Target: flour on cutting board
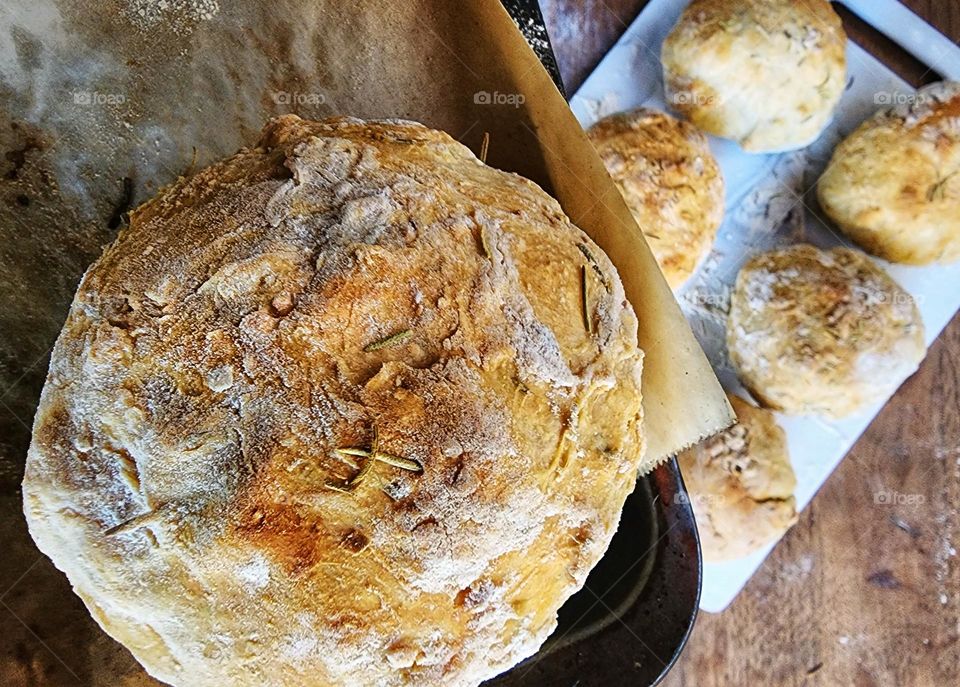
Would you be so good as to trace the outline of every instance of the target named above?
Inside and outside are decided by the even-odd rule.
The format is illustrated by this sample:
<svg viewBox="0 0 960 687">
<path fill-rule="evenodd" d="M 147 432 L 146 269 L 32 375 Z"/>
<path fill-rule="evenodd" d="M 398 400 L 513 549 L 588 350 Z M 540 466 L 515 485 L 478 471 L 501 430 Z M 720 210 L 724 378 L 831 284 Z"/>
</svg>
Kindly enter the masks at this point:
<svg viewBox="0 0 960 687">
<path fill-rule="evenodd" d="M 770 155 L 747 155 L 734 142 L 711 138 L 710 144 L 722 170 L 726 186 L 726 215 L 712 250 L 693 277 L 677 295 L 692 328 L 725 387 L 744 394 L 726 354 L 725 325 L 732 285 L 741 266 L 756 253 L 805 241 L 824 248 L 853 245 L 819 214 L 814 188 L 838 142 L 880 107 L 877 102 L 888 102 L 913 95 L 914 90 L 863 49 L 852 42 L 848 44 L 848 84 L 833 122 L 814 144 L 802 151 Z M 663 41 L 689 0 L 652 0 L 571 100 L 571 107 L 584 128 L 603 116 L 641 106 L 669 111 L 664 99 L 659 51 Z M 787 434 L 789 452 L 798 481 L 796 495 L 798 510 L 802 510 L 888 399 L 884 399 L 857 415 L 843 420 L 777 415 Z M 877 262 L 915 298 L 924 320 L 928 346 L 960 306 L 960 264 L 920 268 Z M 746 558 L 730 562 L 705 564 L 700 608 L 716 613 L 726 607 L 740 591 L 773 547 L 774 543 Z M 913 24 L 894 27 L 915 44 L 941 44 L 944 54 L 960 54 L 960 49 L 916 17 Z M 937 553 L 938 577 L 948 575 L 949 558 Z M 876 4 L 900 7 L 894 0 L 869 0 Z M 951 550 L 950 535 L 944 534 L 944 551 Z M 847 4 L 855 10 L 862 0 L 849 0 Z M 956 73 L 944 75 L 960 79 L 960 56 Z M 937 594 L 945 594 L 939 580 Z"/>
</svg>

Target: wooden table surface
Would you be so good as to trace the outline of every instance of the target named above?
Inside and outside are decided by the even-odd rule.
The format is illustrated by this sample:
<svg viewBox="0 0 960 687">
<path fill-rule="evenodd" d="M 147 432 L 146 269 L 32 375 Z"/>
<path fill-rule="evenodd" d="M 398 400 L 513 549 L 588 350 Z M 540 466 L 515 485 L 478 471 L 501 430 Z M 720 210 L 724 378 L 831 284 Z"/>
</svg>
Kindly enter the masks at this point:
<svg viewBox="0 0 960 687">
<path fill-rule="evenodd" d="M 960 317 L 954 319 L 932 348 L 919 371 L 901 388 L 733 604 L 721 615 L 701 614 L 685 653 L 663 684 L 669 687 L 688 686 L 797 685 L 915 686 L 960 684 L 960 560 L 956 557 L 960 480 Z M 541 0 L 545 17 L 568 92 L 573 92 L 646 3 L 642 0 Z M 906 0 L 906 4 L 953 40 L 960 41 L 960 3 L 955 0 Z M 894 493 L 893 503 L 883 503 L 887 493 Z"/>
</svg>

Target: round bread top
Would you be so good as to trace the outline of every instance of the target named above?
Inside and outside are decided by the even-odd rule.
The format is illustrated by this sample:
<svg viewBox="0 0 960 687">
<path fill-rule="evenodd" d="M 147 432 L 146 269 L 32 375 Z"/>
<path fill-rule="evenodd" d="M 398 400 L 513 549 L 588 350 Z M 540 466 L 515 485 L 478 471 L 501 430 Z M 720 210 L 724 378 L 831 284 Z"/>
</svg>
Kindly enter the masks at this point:
<svg viewBox="0 0 960 687">
<path fill-rule="evenodd" d="M 817 185 L 820 203 L 827 215 L 855 241 L 869 251 L 890 261 L 914 264 L 960 261 L 960 82 L 941 82 L 921 89 L 907 101 L 881 111 L 865 122 L 838 146 L 826 171 Z"/>
<path fill-rule="evenodd" d="M 768 407 L 796 414 L 817 413 L 840 418 L 869 405 L 886 399 L 919 364 L 925 353 L 922 321 L 914 300 L 865 255 L 842 247 L 824 251 L 805 244 L 757 255 L 747 262 L 736 278 L 727 325 L 727 340 L 730 356 L 745 386 Z"/>
<path fill-rule="evenodd" d="M 289 115 L 269 123 L 258 146 L 180 181 L 134 212 L 129 225 L 84 276 L 56 348 L 36 421 L 24 485 L 25 508 L 33 537 L 69 579 L 96 619 L 158 678 L 175 685 L 475 685 L 534 653 L 556 625 L 557 608 L 581 585 L 610 542 L 643 452 L 637 323 L 611 262 L 535 183 L 488 167 L 445 134 L 412 122 L 336 119 L 310 123 Z"/>
<path fill-rule="evenodd" d="M 667 102 L 706 132 L 737 141 L 748 152 L 769 152 L 801 148 L 815 140 L 827 125 L 846 85 L 846 38 L 840 19 L 827 0 L 692 0 L 663 44 L 662 55 Z"/>
<path fill-rule="evenodd" d="M 794 495 L 796 481 L 787 450 L 786 436 L 771 412 L 754 406 L 733 395 L 727 394 L 738 418 L 738 423 L 683 453 L 678 458 L 684 480 L 696 518 L 704 560 L 714 562 L 744 557 L 781 536 L 797 519 Z"/>
<path fill-rule="evenodd" d="M 589 129 L 588 134 L 646 238 L 670 286 L 675 289 L 687 281 L 710 248 L 724 215 L 724 184 L 719 167 L 710 150 L 706 137 L 692 125 L 655 110 L 640 108 L 632 111 L 611 115 L 600 120 Z"/>
</svg>

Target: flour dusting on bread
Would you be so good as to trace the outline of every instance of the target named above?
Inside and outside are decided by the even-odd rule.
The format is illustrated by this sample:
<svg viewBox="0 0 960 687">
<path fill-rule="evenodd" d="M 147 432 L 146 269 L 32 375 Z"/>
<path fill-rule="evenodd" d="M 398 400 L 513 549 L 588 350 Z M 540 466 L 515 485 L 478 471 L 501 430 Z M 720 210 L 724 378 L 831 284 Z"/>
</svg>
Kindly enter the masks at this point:
<svg viewBox="0 0 960 687">
<path fill-rule="evenodd" d="M 132 213 L 129 225 L 84 277 L 55 352 L 36 422 L 23 491 L 32 535 L 68 576 L 96 619 L 156 676 L 172 684 L 287 684 L 476 685 L 535 652 L 555 626 L 557 608 L 580 586 L 609 543 L 643 455 L 637 322 L 611 262 L 538 186 L 487 166 L 446 135 L 411 122 L 335 119 L 308 123 L 291 115 L 268 124 L 259 145 L 178 182 Z M 590 272 L 588 299 L 582 293 L 581 269 Z"/>
</svg>

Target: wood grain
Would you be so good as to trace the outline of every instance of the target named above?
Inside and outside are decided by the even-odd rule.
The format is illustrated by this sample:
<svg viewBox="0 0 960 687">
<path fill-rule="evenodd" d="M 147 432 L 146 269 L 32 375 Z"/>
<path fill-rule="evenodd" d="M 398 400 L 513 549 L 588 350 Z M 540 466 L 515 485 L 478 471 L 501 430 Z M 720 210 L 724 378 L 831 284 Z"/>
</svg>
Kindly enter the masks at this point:
<svg viewBox="0 0 960 687">
<path fill-rule="evenodd" d="M 667 687 L 750 685 L 883 685 L 936 686 L 960 683 L 960 565 L 956 556 L 960 494 L 960 316 L 939 337 L 918 373 L 900 389 L 731 607 L 719 615 L 701 614 L 685 653 L 663 684 Z M 543 0 L 543 9 L 568 94 L 578 86 L 644 5 L 643 0 Z M 960 39 L 960 3 L 940 0 L 909 0 L 906 4 L 956 42 Z"/>
</svg>

